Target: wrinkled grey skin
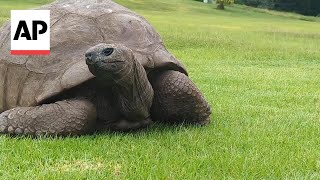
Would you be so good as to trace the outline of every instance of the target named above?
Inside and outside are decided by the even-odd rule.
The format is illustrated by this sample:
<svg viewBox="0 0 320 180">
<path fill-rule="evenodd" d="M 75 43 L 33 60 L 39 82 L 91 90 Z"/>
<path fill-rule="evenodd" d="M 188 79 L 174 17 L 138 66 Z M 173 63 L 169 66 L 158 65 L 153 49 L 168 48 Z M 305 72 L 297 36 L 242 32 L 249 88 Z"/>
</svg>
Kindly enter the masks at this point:
<svg viewBox="0 0 320 180">
<path fill-rule="evenodd" d="M 18 135 L 22 134 L 27 135 L 78 135 L 87 134 L 97 130 L 117 130 L 126 131 L 146 127 L 154 121 L 176 123 L 208 124 L 210 120 L 211 109 L 200 92 L 187 76 L 187 72 L 181 63 L 166 50 L 159 35 L 144 18 L 121 6 L 109 0 L 90 0 L 86 1 L 66 0 L 53 3 L 39 9 L 51 9 L 51 56 L 10 56 L 10 22 L 0 29 L 0 132 Z"/>
</svg>

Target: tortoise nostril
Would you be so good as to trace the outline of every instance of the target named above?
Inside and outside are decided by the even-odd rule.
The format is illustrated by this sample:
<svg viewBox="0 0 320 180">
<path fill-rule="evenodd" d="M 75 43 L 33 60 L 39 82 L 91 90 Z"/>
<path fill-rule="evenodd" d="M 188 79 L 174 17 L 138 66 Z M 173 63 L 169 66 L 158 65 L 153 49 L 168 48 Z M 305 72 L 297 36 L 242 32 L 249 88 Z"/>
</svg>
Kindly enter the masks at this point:
<svg viewBox="0 0 320 180">
<path fill-rule="evenodd" d="M 89 52 L 85 54 L 86 59 L 87 58 L 91 58 L 92 57 L 92 53 L 90 52 Z"/>
<path fill-rule="evenodd" d="M 105 56 L 109 56 L 113 53 L 114 49 L 112 48 L 106 48 L 102 50 L 102 52 Z"/>
<path fill-rule="evenodd" d="M 89 64 L 94 64 L 94 58 L 95 60 L 94 55 L 92 52 L 89 52 L 85 54 L 86 63 Z"/>
</svg>

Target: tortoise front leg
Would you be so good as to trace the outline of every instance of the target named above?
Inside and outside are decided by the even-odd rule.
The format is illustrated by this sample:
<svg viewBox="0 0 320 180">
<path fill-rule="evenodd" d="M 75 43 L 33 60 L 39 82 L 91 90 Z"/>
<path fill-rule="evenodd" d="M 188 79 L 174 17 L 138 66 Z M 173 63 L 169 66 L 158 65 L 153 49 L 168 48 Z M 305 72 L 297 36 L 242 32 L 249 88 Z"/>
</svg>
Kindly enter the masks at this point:
<svg viewBox="0 0 320 180">
<path fill-rule="evenodd" d="M 33 107 L 18 107 L 4 112 L 0 114 L 0 133 L 5 133 L 15 135 L 33 135 L 37 136 L 42 135 L 79 135 L 88 133 L 93 131 L 97 116 L 95 107 L 89 100 L 83 99 L 69 99 L 71 100 L 60 101 L 50 104 L 44 104 L 39 106 Z"/>
<path fill-rule="evenodd" d="M 150 118 L 144 118 L 140 120 L 136 121 L 131 121 L 126 118 L 119 110 L 119 108 L 116 103 L 115 105 L 112 100 L 113 96 L 114 95 L 105 94 L 105 91 L 101 90 L 97 90 L 97 97 L 94 101 L 96 105 L 98 115 L 96 129 L 100 131 L 106 131 L 104 130 L 111 131 L 129 131 L 138 129 L 143 128 L 151 124 L 152 122 Z M 150 108 L 149 106 L 148 111 Z M 149 116 L 148 114 L 147 117 Z"/>
<path fill-rule="evenodd" d="M 184 74 L 177 71 L 166 71 L 161 73 L 157 74 L 153 78 L 152 83 L 154 91 L 154 99 L 151 111 L 152 119 L 156 121 L 175 123 L 187 123 L 204 125 L 210 123 L 210 116 L 211 112 L 210 108 L 208 104 L 199 90 L 191 80 Z"/>
</svg>

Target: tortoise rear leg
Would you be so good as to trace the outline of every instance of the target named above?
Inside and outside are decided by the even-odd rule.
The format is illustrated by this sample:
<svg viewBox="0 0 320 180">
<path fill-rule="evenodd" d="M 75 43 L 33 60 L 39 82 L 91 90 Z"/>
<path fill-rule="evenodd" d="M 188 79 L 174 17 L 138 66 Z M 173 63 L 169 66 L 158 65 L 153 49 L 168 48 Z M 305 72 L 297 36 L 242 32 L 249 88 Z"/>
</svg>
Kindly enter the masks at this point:
<svg viewBox="0 0 320 180">
<path fill-rule="evenodd" d="M 42 135 L 79 135 L 88 133 L 93 131 L 96 120 L 96 110 L 94 106 L 89 100 L 83 99 L 72 99 L 70 100 L 60 101 L 50 104 L 44 104 L 39 106 L 33 107 L 18 107 L 4 112 L 0 114 L 0 133 L 4 133 L 16 135 L 33 135 L 37 136 Z"/>
<path fill-rule="evenodd" d="M 152 116 L 153 120 L 157 121 L 173 123 L 187 123 L 204 125 L 210 123 L 210 116 L 211 112 L 210 108 L 208 104 L 199 90 L 195 85 L 185 74 L 175 71 L 166 71 L 156 75 L 152 80 L 152 83 L 154 91 L 154 99 L 151 111 Z"/>
</svg>

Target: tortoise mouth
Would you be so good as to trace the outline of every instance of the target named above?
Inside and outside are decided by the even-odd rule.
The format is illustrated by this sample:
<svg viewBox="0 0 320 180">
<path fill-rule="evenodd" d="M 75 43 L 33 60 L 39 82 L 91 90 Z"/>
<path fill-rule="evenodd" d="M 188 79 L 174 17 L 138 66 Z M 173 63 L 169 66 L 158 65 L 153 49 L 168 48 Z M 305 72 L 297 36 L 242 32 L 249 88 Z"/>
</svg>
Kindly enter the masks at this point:
<svg viewBox="0 0 320 180">
<path fill-rule="evenodd" d="M 94 67 L 99 69 L 100 68 L 107 70 L 114 70 L 119 66 L 117 65 L 121 65 L 125 63 L 124 61 L 120 61 L 116 60 L 117 61 L 98 61 L 93 64 L 89 64 L 92 66 L 94 66 Z"/>
<path fill-rule="evenodd" d="M 109 61 L 101 61 L 104 63 L 125 63 L 125 61 L 119 60 L 113 60 Z"/>
<path fill-rule="evenodd" d="M 96 60 L 89 58 L 87 58 L 85 59 L 88 65 L 93 65 L 99 63 L 125 63 L 125 61 L 121 60 Z"/>
<path fill-rule="evenodd" d="M 96 76 L 106 77 L 113 76 L 117 75 L 126 65 L 126 62 L 121 60 L 120 60 L 104 59 L 106 60 L 99 60 L 89 64 L 87 63 L 88 66 L 90 71 Z"/>
</svg>

